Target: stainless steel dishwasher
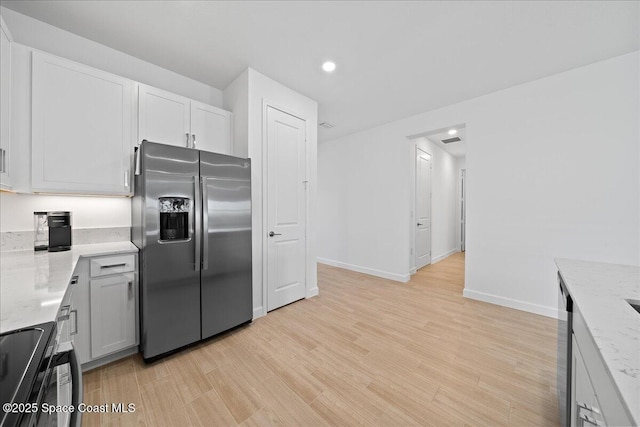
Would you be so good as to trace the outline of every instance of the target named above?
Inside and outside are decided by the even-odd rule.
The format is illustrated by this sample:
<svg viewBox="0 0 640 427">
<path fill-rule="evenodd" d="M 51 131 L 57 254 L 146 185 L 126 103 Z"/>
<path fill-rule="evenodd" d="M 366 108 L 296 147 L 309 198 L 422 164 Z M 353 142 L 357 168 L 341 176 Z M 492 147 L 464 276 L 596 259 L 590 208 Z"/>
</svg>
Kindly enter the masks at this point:
<svg viewBox="0 0 640 427">
<path fill-rule="evenodd" d="M 573 302 L 559 272 L 558 274 L 558 281 L 559 285 L 558 298 L 558 317 L 557 340 L 557 393 L 560 419 L 559 419 L 561 427 L 566 427 L 571 426 L 571 387 L 572 335 Z"/>
</svg>

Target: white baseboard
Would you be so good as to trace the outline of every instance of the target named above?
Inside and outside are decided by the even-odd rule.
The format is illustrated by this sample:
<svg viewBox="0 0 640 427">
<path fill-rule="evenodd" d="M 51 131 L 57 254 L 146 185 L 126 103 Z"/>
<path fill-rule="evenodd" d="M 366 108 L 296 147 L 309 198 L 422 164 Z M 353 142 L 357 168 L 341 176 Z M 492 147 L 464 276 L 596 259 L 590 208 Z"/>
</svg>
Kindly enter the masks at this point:
<svg viewBox="0 0 640 427">
<path fill-rule="evenodd" d="M 418 270 L 414 267 L 412 268 L 411 269 L 409 273 L 411 275 L 415 274 L 417 271 Z"/>
<path fill-rule="evenodd" d="M 317 262 L 328 265 L 362 273 L 367 274 L 374 276 L 392 280 L 401 282 L 405 283 L 409 281 L 410 277 L 410 274 L 399 274 L 383 271 L 361 266 L 350 264 L 318 257 Z"/>
<path fill-rule="evenodd" d="M 319 294 L 319 290 L 318 286 L 307 291 L 307 294 L 305 298 L 311 298 L 316 296 Z"/>
<path fill-rule="evenodd" d="M 434 264 L 442 260 L 455 253 L 459 251 L 457 248 L 454 248 L 444 253 L 432 258 L 431 264 Z"/>
<path fill-rule="evenodd" d="M 261 305 L 260 307 L 254 308 L 253 311 L 253 318 L 254 320 L 258 318 L 262 317 L 266 314 L 263 312 L 263 308 Z"/>
<path fill-rule="evenodd" d="M 464 289 L 463 294 L 464 297 L 472 299 L 486 302 L 519 310 L 554 318 L 558 318 L 558 310 L 554 307 L 549 307 L 518 300 L 503 297 L 472 290 Z"/>
</svg>

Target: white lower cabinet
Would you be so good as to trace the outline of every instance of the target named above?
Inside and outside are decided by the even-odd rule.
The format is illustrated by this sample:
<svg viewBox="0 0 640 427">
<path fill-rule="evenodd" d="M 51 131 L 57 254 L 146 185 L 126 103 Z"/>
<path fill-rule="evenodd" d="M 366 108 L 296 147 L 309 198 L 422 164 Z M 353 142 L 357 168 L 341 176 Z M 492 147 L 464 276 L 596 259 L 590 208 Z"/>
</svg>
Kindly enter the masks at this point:
<svg viewBox="0 0 640 427">
<path fill-rule="evenodd" d="M 133 273 L 129 273 L 90 280 L 91 310 L 91 356 L 95 359 L 127 348 L 136 345 L 135 322 L 136 304 L 134 278 Z"/>
<path fill-rule="evenodd" d="M 572 345 L 572 391 L 571 426 L 576 427 L 609 426 L 633 426 L 632 418 L 617 389 L 610 374 L 606 368 L 599 350 L 594 342 L 578 307 L 574 303 Z"/>
<path fill-rule="evenodd" d="M 588 372 L 581 353 L 574 336 L 572 347 L 573 383 L 572 397 L 574 395 L 572 413 L 572 426 L 603 426 L 604 424 L 599 403 L 593 386 L 589 377 Z"/>
<path fill-rule="evenodd" d="M 138 282 L 136 273 L 137 255 L 133 253 L 121 255 L 84 258 L 79 261 L 75 273 L 78 277 L 78 283 L 73 295 L 73 302 L 77 326 L 72 336 L 80 361 L 86 370 L 111 361 L 130 353 L 136 352 L 139 341 L 138 332 Z"/>
</svg>

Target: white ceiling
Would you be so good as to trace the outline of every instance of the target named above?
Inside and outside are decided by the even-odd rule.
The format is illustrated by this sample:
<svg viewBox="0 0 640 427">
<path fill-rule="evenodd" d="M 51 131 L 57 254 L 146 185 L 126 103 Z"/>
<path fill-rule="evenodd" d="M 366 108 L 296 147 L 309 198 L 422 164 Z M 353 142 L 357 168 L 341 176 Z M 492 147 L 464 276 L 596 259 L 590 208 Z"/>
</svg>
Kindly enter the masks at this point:
<svg viewBox="0 0 640 427">
<path fill-rule="evenodd" d="M 335 124 L 333 129 L 319 129 L 320 140 L 327 140 L 388 122 L 639 49 L 639 2 L 593 1 L 426 1 L 422 2 L 384 1 L 339 2 L 319 1 L 233 1 L 2 1 L 1 5 L 218 88 L 223 89 L 248 66 L 319 102 L 319 120 Z M 319 67 L 325 59 L 334 59 L 338 67 L 333 74 L 324 74 Z"/>
<path fill-rule="evenodd" d="M 459 158 L 466 156 L 466 129 L 464 125 L 459 126 L 453 126 L 445 130 L 437 131 L 433 133 L 426 134 L 425 137 L 454 156 Z M 457 137 L 461 138 L 461 141 L 445 144 L 441 140 Z M 447 133 L 450 129 L 454 129 L 458 132 L 452 136 Z"/>
</svg>

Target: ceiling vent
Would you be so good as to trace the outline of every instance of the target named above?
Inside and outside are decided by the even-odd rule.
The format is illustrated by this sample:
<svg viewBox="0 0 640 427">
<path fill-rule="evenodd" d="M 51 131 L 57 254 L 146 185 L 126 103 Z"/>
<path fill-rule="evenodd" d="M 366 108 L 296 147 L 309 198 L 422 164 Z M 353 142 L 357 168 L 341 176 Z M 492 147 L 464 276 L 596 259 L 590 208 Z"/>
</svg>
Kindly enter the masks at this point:
<svg viewBox="0 0 640 427">
<path fill-rule="evenodd" d="M 318 125 L 318 126 L 326 129 L 329 129 L 334 127 L 334 125 L 328 122 L 323 122 Z"/>
<path fill-rule="evenodd" d="M 452 137 L 454 138 L 450 138 L 441 140 L 443 142 L 441 143 L 447 144 L 455 142 L 461 141 L 461 138 L 457 137 Z"/>
</svg>

